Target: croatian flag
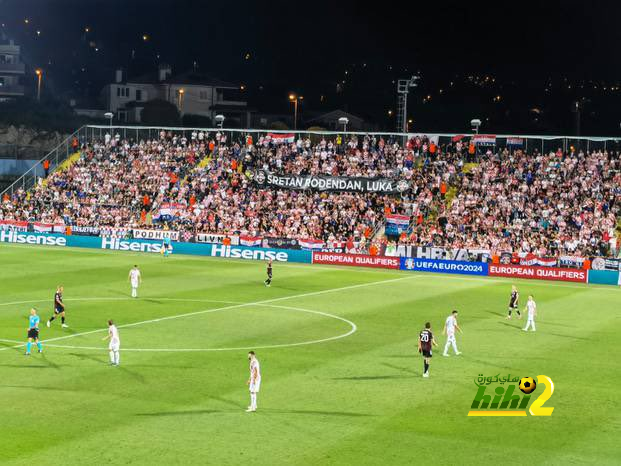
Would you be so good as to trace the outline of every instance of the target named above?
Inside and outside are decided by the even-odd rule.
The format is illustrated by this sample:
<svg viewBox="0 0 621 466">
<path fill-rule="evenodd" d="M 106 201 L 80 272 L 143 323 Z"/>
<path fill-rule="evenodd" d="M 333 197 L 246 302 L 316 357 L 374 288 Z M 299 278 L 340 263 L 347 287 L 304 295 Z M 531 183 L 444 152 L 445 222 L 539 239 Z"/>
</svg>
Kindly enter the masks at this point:
<svg viewBox="0 0 621 466">
<path fill-rule="evenodd" d="M 404 215 L 397 215 L 387 214 L 386 217 L 386 233 L 392 235 L 397 235 L 408 229 L 410 223 L 411 217 Z"/>
<path fill-rule="evenodd" d="M 402 215 L 396 215 L 388 214 L 387 213 L 386 218 L 387 223 L 389 223 L 403 227 L 407 227 L 409 225 L 411 217 L 410 216 Z"/>
<path fill-rule="evenodd" d="M 292 133 L 283 134 L 273 133 L 268 133 L 267 137 L 271 138 L 272 142 L 280 144 L 281 143 L 293 143 L 295 140 L 295 135 Z"/>
<path fill-rule="evenodd" d="M 159 215 L 156 216 L 156 218 L 172 219 L 178 216 L 180 212 L 184 210 L 184 205 L 179 203 L 162 203 L 159 210 Z"/>
<path fill-rule="evenodd" d="M 524 140 L 523 138 L 515 137 L 508 137 L 507 140 L 506 145 L 509 146 L 523 146 L 524 144 Z"/>
<path fill-rule="evenodd" d="M 557 260 L 554 258 L 548 258 L 536 256 L 536 254 L 528 253 L 520 258 L 520 265 L 533 266 L 555 267 L 557 264 Z"/>
<path fill-rule="evenodd" d="M 304 240 L 299 240 L 299 243 L 302 249 L 307 250 L 322 249 L 324 246 L 324 242 L 320 240 L 310 239 L 302 239 Z"/>
<path fill-rule="evenodd" d="M 454 135 L 451 139 L 452 142 L 457 142 L 463 139 L 464 137 L 464 135 Z"/>
<path fill-rule="evenodd" d="M 484 134 L 477 134 L 473 136 L 473 142 L 478 145 L 496 145 L 496 135 Z"/>
<path fill-rule="evenodd" d="M 554 258 L 537 257 L 537 265 L 541 266 L 550 267 L 556 267 L 557 265 L 557 260 Z"/>
<path fill-rule="evenodd" d="M 54 230 L 54 225 L 52 224 L 47 224 L 38 222 L 34 222 L 36 223 L 33 223 L 33 228 L 35 232 L 46 233 L 50 233 Z"/>
<path fill-rule="evenodd" d="M 261 245 L 262 239 L 261 237 L 255 237 L 247 235 L 242 235 L 239 237 L 239 241 L 240 245 L 252 247 L 257 247 Z"/>
</svg>

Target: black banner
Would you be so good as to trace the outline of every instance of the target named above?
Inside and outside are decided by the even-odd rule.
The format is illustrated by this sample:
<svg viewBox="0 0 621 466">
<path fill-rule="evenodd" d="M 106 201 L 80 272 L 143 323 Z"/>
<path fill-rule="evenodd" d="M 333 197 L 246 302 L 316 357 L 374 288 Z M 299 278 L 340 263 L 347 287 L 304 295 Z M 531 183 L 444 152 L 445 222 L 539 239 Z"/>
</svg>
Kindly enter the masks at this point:
<svg viewBox="0 0 621 466">
<path fill-rule="evenodd" d="M 480 262 L 487 262 L 491 260 L 491 253 L 489 250 L 475 249 L 450 249 L 438 247 L 417 246 L 407 245 L 399 245 L 396 252 L 398 256 L 402 257 L 422 259 L 445 260 Z"/>
<path fill-rule="evenodd" d="M 83 236 L 99 236 L 100 234 L 100 228 L 98 227 L 86 226 L 70 226 L 72 234 Z"/>
<path fill-rule="evenodd" d="M 617 271 L 621 271 L 621 260 L 613 258 L 608 258 L 596 257 L 591 259 L 591 268 L 594 270 L 602 270 Z"/>
<path fill-rule="evenodd" d="M 391 193 L 395 194 L 402 193 L 410 189 L 410 183 L 405 180 L 395 180 L 383 178 L 348 177 L 316 176 L 276 175 L 267 171 L 259 170 L 253 174 L 253 178 L 256 184 L 260 186 L 267 186 L 295 190 L 309 190 L 335 192 L 350 192 Z"/>
<path fill-rule="evenodd" d="M 302 248 L 299 243 L 296 239 L 282 238 L 270 237 L 266 237 L 262 239 L 261 247 L 265 248 L 282 249 L 289 249 L 298 250 Z"/>
</svg>

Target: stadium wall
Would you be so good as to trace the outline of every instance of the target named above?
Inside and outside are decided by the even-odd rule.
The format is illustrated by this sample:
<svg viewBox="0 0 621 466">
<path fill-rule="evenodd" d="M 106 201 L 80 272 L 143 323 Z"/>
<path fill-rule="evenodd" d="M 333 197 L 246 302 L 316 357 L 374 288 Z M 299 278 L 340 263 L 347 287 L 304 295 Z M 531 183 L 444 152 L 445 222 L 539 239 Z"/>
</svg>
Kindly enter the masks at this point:
<svg viewBox="0 0 621 466">
<path fill-rule="evenodd" d="M 127 239 L 120 238 L 79 236 L 28 232 L 7 231 L 0 230 L 0 242 L 29 245 L 87 248 L 158 254 L 162 253 L 163 245 L 161 241 Z M 229 246 L 214 244 L 207 244 L 176 242 L 171 242 L 174 253 L 181 254 L 228 258 L 237 258 L 245 260 L 266 260 L 270 259 L 280 262 L 288 262 L 311 263 L 312 255 L 311 251 L 247 247 L 243 246 Z"/>
<path fill-rule="evenodd" d="M 505 277 L 601 284 L 610 285 L 621 285 L 621 273 L 616 271 L 602 270 L 592 270 L 495 264 L 481 262 L 377 256 L 298 250 L 277 249 L 254 247 L 178 242 L 172 241 L 171 245 L 175 254 L 181 254 L 249 260 L 266 260 L 271 259 L 278 262 L 291 262 L 396 269 L 411 271 Z M 163 252 L 164 244 L 160 241 L 128 239 L 109 237 L 66 235 L 46 233 L 0 230 L 0 242 L 35 246 L 72 247 L 158 254 Z"/>
<path fill-rule="evenodd" d="M 588 275 L 588 282 L 593 284 L 616 285 L 621 285 L 620 273 L 615 271 L 601 270 L 589 270 Z"/>
</svg>

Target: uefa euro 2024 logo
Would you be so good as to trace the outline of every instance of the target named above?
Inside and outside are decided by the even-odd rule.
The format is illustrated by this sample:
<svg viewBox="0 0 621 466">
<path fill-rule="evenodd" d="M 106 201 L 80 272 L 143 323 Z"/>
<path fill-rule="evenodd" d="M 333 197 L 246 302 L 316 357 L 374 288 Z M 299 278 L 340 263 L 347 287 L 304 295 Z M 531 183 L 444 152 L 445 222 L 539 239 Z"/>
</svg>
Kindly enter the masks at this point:
<svg viewBox="0 0 621 466">
<path fill-rule="evenodd" d="M 413 270 L 415 267 L 415 259 L 411 258 L 407 258 L 409 259 L 406 259 L 404 264 L 406 269 L 409 270 Z"/>
<path fill-rule="evenodd" d="M 478 389 L 467 416 L 526 416 L 526 410 L 531 400 L 532 394 L 540 384 L 544 386 L 543 391 L 530 405 L 528 412 L 533 416 L 551 416 L 554 407 L 543 407 L 544 403 L 548 401 L 554 392 L 554 383 L 548 376 L 539 375 L 535 378 L 531 377 L 491 376 L 485 377 L 481 374 L 474 380 Z M 496 388 L 491 391 L 491 384 L 499 384 Z M 520 396 L 519 392 L 515 392 L 517 387 L 524 395 Z"/>
</svg>

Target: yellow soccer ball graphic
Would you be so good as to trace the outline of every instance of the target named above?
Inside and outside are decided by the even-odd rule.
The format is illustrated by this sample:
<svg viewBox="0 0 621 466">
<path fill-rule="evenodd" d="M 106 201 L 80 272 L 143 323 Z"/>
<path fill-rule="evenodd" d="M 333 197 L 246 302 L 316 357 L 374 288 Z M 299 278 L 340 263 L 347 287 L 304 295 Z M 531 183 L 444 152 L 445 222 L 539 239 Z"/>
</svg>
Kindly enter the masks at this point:
<svg viewBox="0 0 621 466">
<path fill-rule="evenodd" d="M 519 388 L 523 393 L 528 394 L 532 393 L 536 388 L 536 384 L 535 380 L 531 377 L 522 377 L 519 383 Z"/>
</svg>

